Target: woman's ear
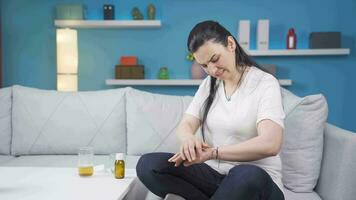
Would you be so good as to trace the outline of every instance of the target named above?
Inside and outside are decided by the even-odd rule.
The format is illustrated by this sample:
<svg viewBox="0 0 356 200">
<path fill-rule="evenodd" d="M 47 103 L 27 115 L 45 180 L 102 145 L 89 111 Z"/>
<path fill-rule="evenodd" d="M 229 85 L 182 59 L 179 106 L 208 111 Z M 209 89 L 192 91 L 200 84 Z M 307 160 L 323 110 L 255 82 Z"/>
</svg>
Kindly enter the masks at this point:
<svg viewBox="0 0 356 200">
<path fill-rule="evenodd" d="M 233 52 L 234 52 L 236 48 L 236 44 L 235 41 L 232 36 L 228 36 L 227 40 L 228 38 L 228 49 Z"/>
</svg>

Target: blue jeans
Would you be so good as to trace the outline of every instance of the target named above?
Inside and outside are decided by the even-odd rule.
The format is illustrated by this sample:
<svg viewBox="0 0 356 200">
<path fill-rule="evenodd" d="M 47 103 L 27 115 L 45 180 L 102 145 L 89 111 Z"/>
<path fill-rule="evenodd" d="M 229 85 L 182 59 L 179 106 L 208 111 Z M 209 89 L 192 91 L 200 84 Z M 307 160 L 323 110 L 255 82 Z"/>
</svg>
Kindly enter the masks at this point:
<svg viewBox="0 0 356 200">
<path fill-rule="evenodd" d="M 254 165 L 238 165 L 232 168 L 227 175 L 220 174 L 205 163 L 192 165 L 188 167 L 181 165 L 175 168 L 174 163 L 167 162 L 174 154 L 168 153 L 149 153 L 142 156 L 139 160 L 136 167 L 137 176 L 146 187 L 152 192 L 160 197 L 164 198 L 166 194 L 171 193 L 176 194 L 188 200 L 203 200 L 207 199 L 220 200 L 284 200 L 283 193 L 264 170 Z"/>
</svg>

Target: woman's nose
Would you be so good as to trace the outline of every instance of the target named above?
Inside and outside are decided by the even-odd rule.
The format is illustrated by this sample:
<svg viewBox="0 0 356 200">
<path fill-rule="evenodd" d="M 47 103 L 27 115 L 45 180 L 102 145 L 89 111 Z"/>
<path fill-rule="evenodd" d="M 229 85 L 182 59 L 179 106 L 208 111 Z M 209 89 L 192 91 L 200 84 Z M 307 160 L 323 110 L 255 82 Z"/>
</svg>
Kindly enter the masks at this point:
<svg viewBox="0 0 356 200">
<path fill-rule="evenodd" d="M 213 74 L 218 70 L 218 66 L 217 68 L 216 64 L 212 63 L 209 63 L 208 68 L 209 71 Z"/>
<path fill-rule="evenodd" d="M 214 63 L 209 63 L 207 67 L 209 70 L 213 72 L 214 70 L 215 72 L 217 68 Z"/>
</svg>

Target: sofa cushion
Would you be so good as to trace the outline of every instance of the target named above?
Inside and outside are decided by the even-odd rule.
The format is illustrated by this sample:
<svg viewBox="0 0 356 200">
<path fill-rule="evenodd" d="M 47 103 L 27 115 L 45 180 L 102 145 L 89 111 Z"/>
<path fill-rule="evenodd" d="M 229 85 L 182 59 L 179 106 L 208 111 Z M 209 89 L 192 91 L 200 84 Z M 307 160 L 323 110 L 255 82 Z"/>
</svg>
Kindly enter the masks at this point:
<svg viewBox="0 0 356 200">
<path fill-rule="evenodd" d="M 285 200 L 321 200 L 320 196 L 315 192 L 303 193 L 296 193 L 284 188 L 284 190 Z M 163 200 L 163 198 L 160 197 L 156 195 L 149 191 L 148 192 L 145 199 L 146 200 Z M 164 199 L 165 200 L 183 200 L 185 199 L 177 195 L 171 194 L 167 194 L 167 195 Z"/>
<path fill-rule="evenodd" d="M 93 146 L 95 154 L 108 154 L 114 152 L 125 152 L 126 142 L 126 131 L 125 100 L 124 96 L 126 89 L 117 89 L 86 92 L 62 92 L 37 89 L 19 86 L 13 86 L 13 112 L 12 119 L 13 123 L 12 152 L 13 155 L 35 154 L 77 154 L 78 148 L 84 146 Z"/>
<path fill-rule="evenodd" d="M 284 188 L 285 200 L 321 200 L 321 199 L 318 194 L 314 192 L 306 193 L 296 193 Z M 164 200 L 162 199 L 164 198 L 159 197 L 151 192 L 149 191 L 146 196 L 145 200 Z M 183 200 L 185 199 L 177 195 L 171 194 L 167 194 L 167 195 L 164 199 L 165 200 Z"/>
<path fill-rule="evenodd" d="M 12 96 L 12 88 L 3 88 L 1 89 L 0 90 L 0 154 L 9 155 L 10 153 L 11 133 L 11 122 Z"/>
<path fill-rule="evenodd" d="M 0 155 L 0 166 L 9 161 L 15 158 L 14 156 L 6 155 Z"/>
<path fill-rule="evenodd" d="M 282 180 L 286 188 L 295 192 L 312 192 L 317 182 L 319 176 L 321 164 L 323 147 L 323 134 L 328 112 L 327 104 L 324 96 L 320 94 L 307 96 L 302 98 L 298 97 L 286 90 L 282 90 L 283 103 L 286 114 L 284 135 L 284 141 L 281 152 L 282 168 Z"/>
<path fill-rule="evenodd" d="M 304 192 L 299 192 L 299 193 L 291 191 L 286 188 L 284 188 L 285 200 L 322 200 L 319 195 L 315 192 L 308 192 L 302 193 Z"/>
<path fill-rule="evenodd" d="M 126 100 L 127 108 L 127 145 L 127 155 L 141 155 L 145 153 L 161 151 L 166 152 L 175 152 L 179 149 L 177 137 L 175 134 L 175 130 L 189 104 L 193 98 L 191 97 L 175 96 L 154 94 L 133 89 L 126 92 L 127 102 Z"/>
</svg>

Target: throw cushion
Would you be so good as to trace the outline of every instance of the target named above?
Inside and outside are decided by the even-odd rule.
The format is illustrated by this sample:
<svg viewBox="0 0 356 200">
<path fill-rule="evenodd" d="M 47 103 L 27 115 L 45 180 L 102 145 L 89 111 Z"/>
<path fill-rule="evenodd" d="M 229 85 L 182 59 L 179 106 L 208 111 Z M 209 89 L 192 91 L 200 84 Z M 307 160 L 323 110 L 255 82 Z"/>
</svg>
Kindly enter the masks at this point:
<svg viewBox="0 0 356 200">
<path fill-rule="evenodd" d="M 0 89 L 0 154 L 4 154 L 6 155 L 10 154 L 11 133 L 11 121 L 12 97 L 12 88 L 4 88 Z"/>
<path fill-rule="evenodd" d="M 128 91 L 126 95 L 127 101 L 126 100 L 127 108 L 127 129 L 128 133 L 127 150 L 127 155 L 141 155 L 145 153 L 161 151 L 166 152 L 176 152 L 179 146 L 177 137 L 175 133 L 175 130 L 189 104 L 193 98 L 191 97 L 174 96 L 155 94 L 132 89 Z"/>
<path fill-rule="evenodd" d="M 124 152 L 126 147 L 125 106 L 125 100 L 124 96 L 126 89 L 117 89 L 86 92 L 62 92 L 37 89 L 19 86 L 13 86 L 13 113 L 12 117 L 13 123 L 12 155 L 33 154 L 77 154 L 79 147 L 86 146 L 93 146 L 95 154 L 108 154 L 114 152 Z"/>
<path fill-rule="evenodd" d="M 319 176 L 322 157 L 323 145 L 323 134 L 328 112 L 327 102 L 322 94 L 308 96 L 301 98 L 296 96 L 283 88 L 282 93 L 284 109 L 286 113 L 285 123 L 284 140 L 281 152 L 283 183 L 284 183 L 285 187 L 295 192 L 312 192 L 317 182 Z"/>
</svg>

